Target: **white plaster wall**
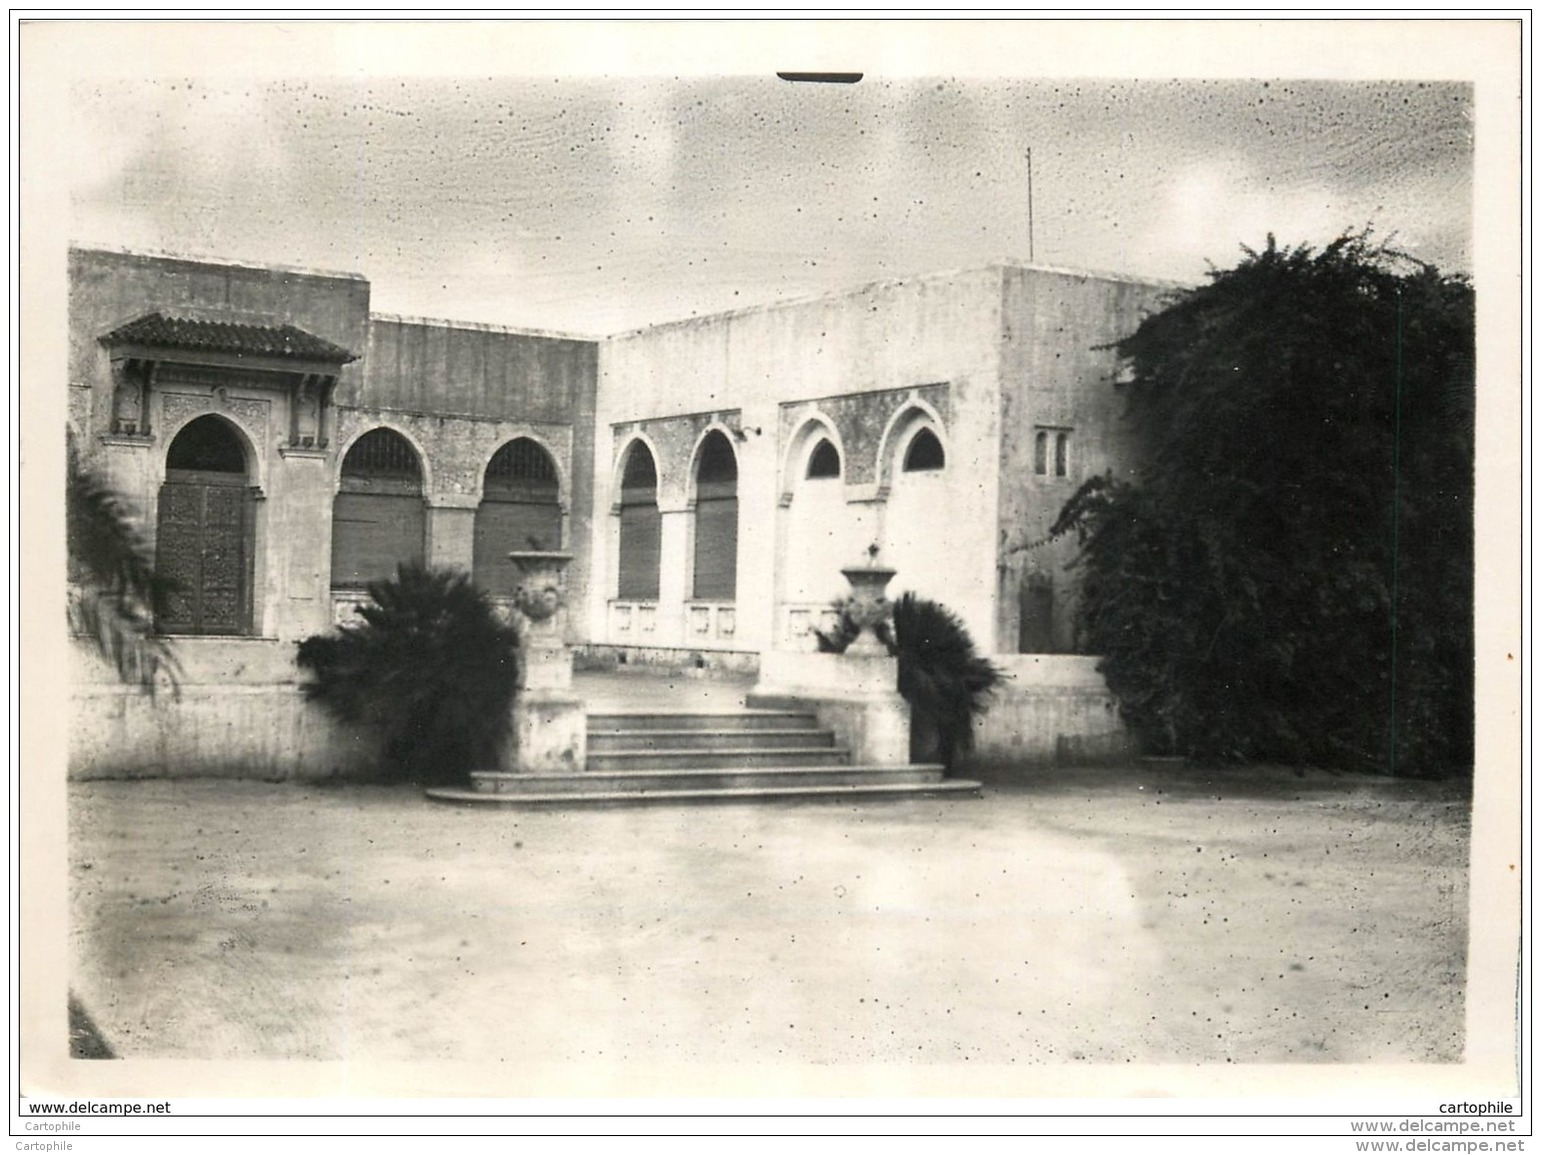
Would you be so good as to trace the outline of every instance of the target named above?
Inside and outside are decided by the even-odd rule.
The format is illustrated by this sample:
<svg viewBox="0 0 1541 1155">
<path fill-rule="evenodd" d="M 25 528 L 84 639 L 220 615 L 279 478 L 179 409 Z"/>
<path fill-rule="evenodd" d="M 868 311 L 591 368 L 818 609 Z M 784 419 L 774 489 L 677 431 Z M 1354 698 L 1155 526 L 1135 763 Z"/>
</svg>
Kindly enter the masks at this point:
<svg viewBox="0 0 1541 1155">
<path fill-rule="evenodd" d="M 341 726 L 304 697 L 297 685 L 186 686 L 177 700 L 163 693 L 152 698 L 126 686 L 78 686 L 73 692 L 68 771 L 71 778 L 159 777 L 245 777 L 271 780 L 310 779 L 367 774 L 375 767 L 379 753 L 370 735 Z"/>
<path fill-rule="evenodd" d="M 947 383 L 950 400 L 945 438 L 949 452 L 948 484 L 923 515 L 928 528 L 949 521 L 947 601 L 982 639 L 990 637 L 995 583 L 995 525 L 1001 272 L 989 269 L 876 284 L 826 298 L 768 306 L 658 327 L 605 341 L 599 350 L 598 447 L 610 445 L 615 424 L 715 410 L 739 410 L 744 437 L 734 440 L 739 462 L 739 582 L 736 648 L 764 650 L 775 637 L 776 590 L 789 588 L 778 548 L 778 517 L 785 446 L 779 444 L 781 403 Z M 689 645 L 688 638 L 676 633 L 670 604 L 683 590 L 679 534 L 665 511 L 660 619 L 656 646 Z M 606 527 L 615 501 L 616 461 L 604 456 L 595 465 L 594 524 Z M 849 516 L 862 535 L 877 527 L 881 511 L 860 505 L 879 496 L 876 485 L 847 486 L 846 498 L 857 510 Z M 606 603 L 615 595 L 611 582 L 595 583 L 588 594 L 595 641 L 608 641 Z M 659 460 L 660 492 L 667 491 L 682 462 Z M 854 561 L 868 542 L 854 540 L 827 548 Z M 593 535 L 596 554 L 614 549 L 614 534 L 601 530 Z M 613 558 L 596 559 L 593 573 L 614 575 Z"/>
<path fill-rule="evenodd" d="M 891 598 L 910 591 L 953 609 L 964 617 L 978 645 L 988 646 L 988 635 L 979 632 L 977 612 L 970 617 L 964 594 L 958 588 L 959 557 L 967 550 L 978 550 L 981 544 L 972 538 L 966 520 L 958 516 L 956 500 L 967 493 L 967 478 L 960 483 L 948 471 L 896 474 L 885 509 L 883 560 L 897 571 L 888 586 Z"/>
<path fill-rule="evenodd" d="M 825 604 L 847 592 L 847 584 L 839 570 L 860 559 L 859 543 L 863 538 L 862 507 L 847 502 L 843 478 L 825 479 L 801 479 L 796 482 L 791 502 L 785 510 L 786 534 L 782 555 L 784 566 L 783 599 L 789 602 Z"/>
<path fill-rule="evenodd" d="M 1133 757 L 1137 750 L 1122 720 L 1115 700 L 1097 669 L 1097 657 L 1077 655 L 999 655 L 995 660 L 1006 675 L 1006 683 L 994 694 L 989 710 L 974 721 L 975 748 L 967 761 L 977 769 L 1020 767 L 1024 765 L 1106 761 Z"/>
<path fill-rule="evenodd" d="M 1065 503 L 1087 478 L 1108 472 L 1125 481 L 1135 478 L 1139 454 L 1137 431 L 1126 418 L 1127 396 L 1115 383 L 1120 365 L 1113 344 L 1135 332 L 1144 316 L 1159 309 L 1173 286 L 1051 269 L 1012 267 L 1005 269 L 1001 369 L 1001 423 L 999 472 L 1004 482 L 997 502 L 1001 562 L 996 638 L 998 651 L 1016 651 L 1020 636 L 1019 590 L 1028 581 L 1050 581 L 1054 590 L 1052 650 L 1073 649 L 1079 573 L 1067 568 L 1079 552 L 1073 535 L 1053 541 L 1045 540 Z M 1045 427 L 1070 431 L 1067 477 L 1034 474 L 1034 442 L 1037 431 Z"/>
<path fill-rule="evenodd" d="M 342 725 L 303 696 L 294 643 L 261 638 L 185 637 L 176 639 L 175 652 L 182 675 L 178 694 L 164 688 L 152 696 L 118 682 L 114 673 L 91 648 L 77 641 L 70 646 L 72 691 L 67 773 L 73 778 L 226 776 L 271 779 L 309 779 L 368 774 L 378 766 L 379 746 L 370 732 Z"/>
</svg>

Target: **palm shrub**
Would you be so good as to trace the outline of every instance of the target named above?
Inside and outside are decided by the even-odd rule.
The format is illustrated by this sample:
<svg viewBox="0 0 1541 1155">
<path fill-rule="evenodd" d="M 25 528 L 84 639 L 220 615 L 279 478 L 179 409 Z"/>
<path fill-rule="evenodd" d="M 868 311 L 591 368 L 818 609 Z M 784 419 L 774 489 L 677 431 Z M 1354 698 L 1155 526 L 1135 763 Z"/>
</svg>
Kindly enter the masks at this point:
<svg viewBox="0 0 1541 1155">
<path fill-rule="evenodd" d="M 156 632 L 156 621 L 174 584 L 156 573 L 154 552 L 121 497 L 104 477 L 80 459 L 72 436 L 67 443 L 66 525 L 69 591 L 68 620 L 71 633 L 86 640 L 114 668 L 120 679 L 152 694 L 159 679 L 167 680 L 175 692 L 181 672 L 170 640 Z"/>
<path fill-rule="evenodd" d="M 383 775 L 391 780 L 442 784 L 464 781 L 472 770 L 496 768 L 512 734 L 511 708 L 521 674 L 517 630 L 499 620 L 489 597 L 461 571 L 401 565 L 395 578 L 369 584 L 368 601 L 357 609 L 359 620 L 300 642 L 297 663 L 313 675 L 304 692 L 341 721 L 374 729 L 382 741 Z"/>
<path fill-rule="evenodd" d="M 988 658 L 978 652 L 965 625 L 953 612 L 936 602 L 906 591 L 894 602 L 891 626 L 880 629 L 879 638 L 898 661 L 898 688 L 913 710 L 918 731 L 932 730 L 936 741 L 935 757 L 948 767 L 973 748 L 973 719 L 987 710 L 991 693 L 1004 681 L 1004 675 Z M 821 652 L 843 652 L 855 639 L 859 631 L 850 618 L 848 601 L 836 602 L 837 620 L 829 631 L 815 631 Z"/>
</svg>

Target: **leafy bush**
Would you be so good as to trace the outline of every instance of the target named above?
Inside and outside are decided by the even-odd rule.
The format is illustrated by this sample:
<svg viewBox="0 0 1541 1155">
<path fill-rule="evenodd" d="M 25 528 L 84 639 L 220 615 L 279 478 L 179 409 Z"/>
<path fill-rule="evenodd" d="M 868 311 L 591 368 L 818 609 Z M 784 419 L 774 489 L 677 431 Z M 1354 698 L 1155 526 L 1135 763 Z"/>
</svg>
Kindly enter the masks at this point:
<svg viewBox="0 0 1541 1155">
<path fill-rule="evenodd" d="M 371 728 L 381 735 L 386 778 L 440 784 L 465 780 L 470 771 L 496 768 L 512 734 L 511 709 L 521 673 L 517 630 L 499 620 L 488 597 L 463 572 L 402 565 L 396 578 L 368 585 L 369 602 L 358 609 L 360 621 L 306 639 L 299 644 L 298 664 L 313 675 L 304 692 L 342 721 Z"/>
<path fill-rule="evenodd" d="M 1081 642 L 1095 654 L 1128 722 L 1153 750 L 1210 760 L 1265 760 L 1402 774 L 1430 774 L 1470 765 L 1473 745 L 1473 524 L 1474 300 L 1470 286 L 1351 234 L 1318 251 L 1269 245 L 1176 299 L 1117 346 L 1133 367 L 1128 415 L 1148 450 L 1136 484 L 1092 478 L 1070 499 L 1051 533 L 1076 529 L 1082 545 Z"/>
<path fill-rule="evenodd" d="M 895 602 L 891 628 L 884 626 L 878 636 L 898 660 L 898 689 L 914 710 L 917 754 L 927 759 L 934 757 L 948 767 L 973 747 L 973 718 L 987 709 L 991 692 L 1004 681 L 1001 671 L 977 650 L 962 620 L 941 604 L 905 591 Z M 849 616 L 847 601 L 836 602 L 837 620 L 831 631 L 815 631 L 821 652 L 842 652 L 854 641 L 859 632 Z M 935 750 L 926 750 L 923 734 L 934 733 Z"/>
</svg>

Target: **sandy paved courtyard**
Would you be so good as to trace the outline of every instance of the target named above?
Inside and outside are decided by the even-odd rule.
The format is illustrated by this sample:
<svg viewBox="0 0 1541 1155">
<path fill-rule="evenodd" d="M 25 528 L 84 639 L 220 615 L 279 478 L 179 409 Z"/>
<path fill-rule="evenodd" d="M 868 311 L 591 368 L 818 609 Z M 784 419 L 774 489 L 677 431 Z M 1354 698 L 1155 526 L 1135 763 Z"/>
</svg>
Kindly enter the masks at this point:
<svg viewBox="0 0 1541 1155">
<path fill-rule="evenodd" d="M 496 1060 L 610 1064 L 1441 1061 L 1462 1054 L 1468 802 L 1443 786 L 1277 773 L 1252 786 L 1147 764 L 1121 773 L 1054 772 L 973 800 L 517 812 L 436 807 L 407 789 L 197 780 L 75 783 L 71 785 L 72 985 L 122 1057 Z"/>
</svg>

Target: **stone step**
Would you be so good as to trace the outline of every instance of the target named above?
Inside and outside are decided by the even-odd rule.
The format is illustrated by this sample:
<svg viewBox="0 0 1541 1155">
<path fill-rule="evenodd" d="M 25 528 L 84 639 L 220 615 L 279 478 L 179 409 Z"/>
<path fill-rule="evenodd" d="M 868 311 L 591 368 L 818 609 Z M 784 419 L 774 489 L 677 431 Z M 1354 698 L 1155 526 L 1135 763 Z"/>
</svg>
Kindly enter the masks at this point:
<svg viewBox="0 0 1541 1155">
<path fill-rule="evenodd" d="M 753 768 L 679 769 L 587 771 L 565 774 L 523 774 L 500 772 L 479 772 L 471 774 L 473 792 L 489 794 L 647 793 L 693 790 L 772 789 L 790 787 L 828 787 L 862 785 L 930 785 L 943 781 L 945 768 L 934 764 L 920 764 L 905 766 L 833 766 L 829 767 L 781 766 Z"/>
<path fill-rule="evenodd" d="M 731 769 L 740 768 L 841 766 L 849 762 L 849 750 L 834 745 L 775 748 L 756 748 L 739 745 L 707 749 L 658 748 L 645 750 L 588 752 L 586 771 L 665 769 Z"/>
<path fill-rule="evenodd" d="M 815 714 L 801 711 L 740 709 L 731 711 L 663 710 L 631 712 L 615 711 L 590 712 L 587 718 L 587 728 L 590 735 L 620 731 L 657 730 L 673 731 L 696 730 L 718 731 L 727 730 L 800 730 L 817 728 L 818 724 Z"/>
<path fill-rule="evenodd" d="M 832 747 L 835 743 L 833 732 L 821 729 L 731 729 L 725 730 L 636 729 L 589 732 L 588 749 L 591 758 L 595 753 L 662 750 L 692 750 L 822 748 Z"/>
<path fill-rule="evenodd" d="M 437 802 L 515 807 L 626 806 L 649 804 L 756 803 L 768 801 L 845 802 L 882 801 L 938 796 L 978 797 L 981 784 L 975 781 L 949 779 L 922 783 L 885 782 L 832 785 L 791 785 L 760 787 L 707 788 L 691 787 L 651 791 L 599 790 L 564 793 L 492 793 L 447 789 L 429 789 L 428 797 Z"/>
</svg>

